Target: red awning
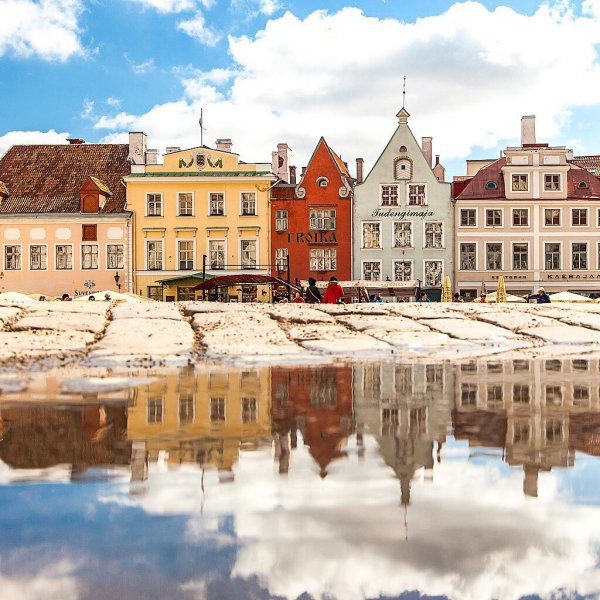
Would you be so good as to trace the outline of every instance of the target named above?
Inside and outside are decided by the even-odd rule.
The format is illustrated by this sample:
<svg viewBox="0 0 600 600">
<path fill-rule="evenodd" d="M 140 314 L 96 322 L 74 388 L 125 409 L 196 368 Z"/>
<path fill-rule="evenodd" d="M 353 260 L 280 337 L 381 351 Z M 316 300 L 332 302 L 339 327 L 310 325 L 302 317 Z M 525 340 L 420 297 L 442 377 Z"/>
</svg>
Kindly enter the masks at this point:
<svg viewBox="0 0 600 600">
<path fill-rule="evenodd" d="M 231 275 L 215 277 L 202 282 L 198 284 L 193 288 L 196 290 L 207 290 L 246 284 L 249 285 L 263 285 L 278 284 L 289 285 L 286 281 L 272 276 L 253 274 L 239 274 L 235 275 Z"/>
</svg>

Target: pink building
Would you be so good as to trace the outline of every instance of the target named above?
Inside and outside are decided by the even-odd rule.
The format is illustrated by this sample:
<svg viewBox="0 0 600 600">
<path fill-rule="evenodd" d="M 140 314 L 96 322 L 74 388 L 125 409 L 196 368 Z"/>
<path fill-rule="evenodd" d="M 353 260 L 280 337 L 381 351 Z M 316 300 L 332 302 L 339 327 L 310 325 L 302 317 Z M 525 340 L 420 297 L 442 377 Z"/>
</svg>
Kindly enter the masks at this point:
<svg viewBox="0 0 600 600">
<path fill-rule="evenodd" d="M 16 291 L 24 293 L 40 293 L 55 296 L 65 293 L 75 296 L 106 289 L 128 291 L 132 290 L 131 271 L 132 240 L 131 221 L 132 213 L 126 210 L 126 190 L 123 178 L 131 172 L 130 146 L 126 144 L 85 144 L 83 140 L 75 139 L 68 145 L 24 145 L 11 147 L 0 160 L 0 291 Z"/>
</svg>

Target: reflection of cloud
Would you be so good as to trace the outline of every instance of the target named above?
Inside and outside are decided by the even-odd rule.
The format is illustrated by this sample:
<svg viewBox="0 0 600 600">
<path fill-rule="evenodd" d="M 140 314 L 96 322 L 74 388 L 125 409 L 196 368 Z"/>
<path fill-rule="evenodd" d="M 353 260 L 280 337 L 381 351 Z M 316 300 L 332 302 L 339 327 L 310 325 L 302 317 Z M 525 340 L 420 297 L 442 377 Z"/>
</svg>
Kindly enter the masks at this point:
<svg viewBox="0 0 600 600">
<path fill-rule="evenodd" d="M 0 485 L 19 483 L 30 481 L 33 482 L 69 482 L 71 478 L 71 465 L 56 465 L 51 467 L 39 469 L 13 469 L 0 459 Z"/>
<path fill-rule="evenodd" d="M 62 600 L 79 597 L 78 585 L 74 574 L 75 565 L 67 560 L 63 560 L 45 567 L 34 574 L 28 573 L 24 575 L 6 575 L 0 572 L 0 600 Z"/>
<path fill-rule="evenodd" d="M 256 577 L 271 594 L 293 599 L 305 591 L 316 598 L 348 598 L 398 594 L 406 590 L 467 600 L 487 598 L 510 599 L 533 593 L 544 595 L 559 588 L 590 594 L 600 593 L 600 572 L 596 566 L 600 532 L 597 507 L 571 505 L 560 493 L 558 476 L 551 473 L 542 474 L 537 500 L 523 498 L 521 470 L 510 470 L 498 463 L 474 464 L 461 459 L 457 451 L 453 460 L 435 466 L 434 483 L 413 483 L 413 502 L 407 512 L 408 537 L 405 541 L 404 510 L 399 506 L 400 486 L 382 460 L 373 438 L 365 437 L 365 459 L 358 463 L 352 447 L 349 458 L 332 463 L 329 478 L 320 480 L 307 448 L 300 446 L 293 454 L 293 467 L 286 478 L 265 467 L 272 461 L 270 448 L 241 454 L 233 484 L 219 485 L 214 471 L 204 478 L 206 493 L 203 502 L 200 469 L 188 467 L 166 473 L 151 473 L 147 496 L 133 499 L 119 493 L 112 501 L 137 503 L 152 514 L 191 514 L 185 538 L 200 544 L 208 538 L 231 544 L 220 523 L 223 518 L 232 514 L 239 550 L 231 576 L 249 580 Z"/>
</svg>

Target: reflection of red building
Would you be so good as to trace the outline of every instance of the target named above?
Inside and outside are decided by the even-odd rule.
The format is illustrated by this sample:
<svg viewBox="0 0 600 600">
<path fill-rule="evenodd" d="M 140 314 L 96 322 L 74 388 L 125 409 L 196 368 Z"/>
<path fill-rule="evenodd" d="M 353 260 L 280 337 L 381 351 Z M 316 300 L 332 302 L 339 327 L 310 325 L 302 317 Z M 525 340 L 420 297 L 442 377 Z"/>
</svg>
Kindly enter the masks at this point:
<svg viewBox="0 0 600 600">
<path fill-rule="evenodd" d="M 287 264 L 289 259 L 290 280 L 313 278 L 327 281 L 332 275 L 343 281 L 351 278 L 351 221 L 353 180 L 341 159 L 327 144 L 325 139 L 321 138 L 297 186 L 293 170 L 288 183 L 280 182 L 271 191 L 272 275 L 287 276 Z"/>
<path fill-rule="evenodd" d="M 342 448 L 346 439 L 353 431 L 352 378 L 352 367 L 329 367 L 285 368 L 272 368 L 272 418 L 274 431 L 278 438 L 278 454 L 280 462 L 280 472 L 286 472 L 289 455 L 289 435 L 291 435 L 291 447 L 295 447 L 296 430 L 300 430 L 305 444 L 309 446 L 311 455 L 318 464 L 321 476 L 325 477 L 330 462 L 344 455 Z"/>
</svg>

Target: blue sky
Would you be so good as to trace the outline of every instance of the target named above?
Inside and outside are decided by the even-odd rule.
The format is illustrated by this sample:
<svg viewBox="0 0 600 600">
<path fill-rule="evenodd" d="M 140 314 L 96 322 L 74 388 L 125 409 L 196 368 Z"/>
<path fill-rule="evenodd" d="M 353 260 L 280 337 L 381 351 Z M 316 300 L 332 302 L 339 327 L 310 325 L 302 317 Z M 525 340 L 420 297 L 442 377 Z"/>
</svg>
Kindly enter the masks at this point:
<svg viewBox="0 0 600 600">
<path fill-rule="evenodd" d="M 299 165 L 304 164 L 321 133 L 349 163 L 358 155 L 373 161 L 397 125 L 394 116 L 401 103 L 401 77 L 408 74 L 408 107 L 412 115 L 411 127 L 417 136 L 429 135 L 452 175 L 464 171 L 464 158 L 496 156 L 502 146 L 518 141 L 520 114 L 537 113 L 540 141 L 573 146 L 577 153 L 600 153 L 600 62 L 596 53 L 600 37 L 600 0 L 551 0 L 549 5 L 533 0 L 454 2 L 447 0 L 368 0 L 363 2 L 295 0 L 0 0 L 0 79 L 0 153 L 13 143 L 62 140 L 67 134 L 91 141 L 121 141 L 128 130 L 145 129 L 151 146 L 161 149 L 168 145 L 193 146 L 199 141 L 197 114 L 204 107 L 208 144 L 218 137 L 232 137 L 243 159 L 269 161 L 270 151 L 280 141 L 290 142 Z"/>
</svg>

